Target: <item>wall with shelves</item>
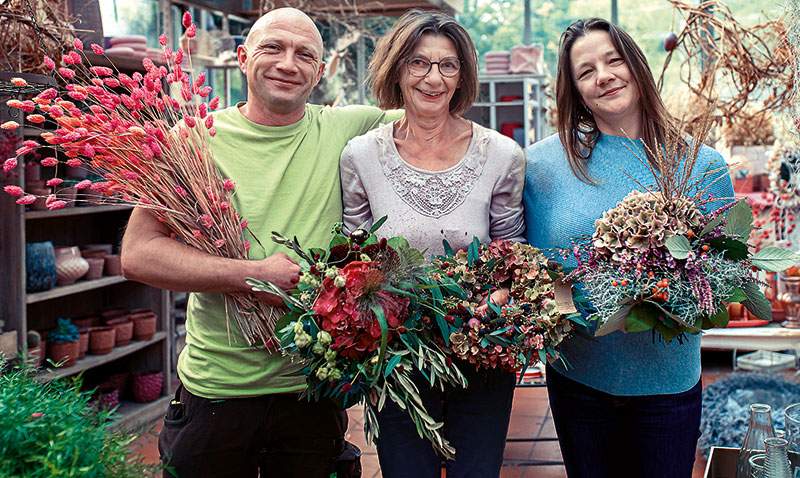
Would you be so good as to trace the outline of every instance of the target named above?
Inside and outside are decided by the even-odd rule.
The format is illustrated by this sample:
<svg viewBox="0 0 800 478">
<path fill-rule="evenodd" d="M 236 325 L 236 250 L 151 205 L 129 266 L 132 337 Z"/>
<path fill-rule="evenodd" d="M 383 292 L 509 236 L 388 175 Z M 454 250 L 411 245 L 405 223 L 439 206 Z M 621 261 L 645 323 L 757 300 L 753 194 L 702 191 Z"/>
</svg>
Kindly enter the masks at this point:
<svg viewBox="0 0 800 478">
<path fill-rule="evenodd" d="M 3 259 L 0 263 L 0 274 L 4 279 L 4 287 L 0 288 L 0 319 L 5 321 L 5 330 L 17 330 L 19 348 L 27 352 L 26 335 L 29 330 L 45 331 L 54 327 L 58 317 L 76 317 L 99 313 L 101 309 L 111 307 L 152 309 L 157 315 L 157 331 L 150 340 L 132 340 L 129 345 L 115 347 L 111 353 L 103 355 L 87 355 L 73 366 L 64 368 L 43 367 L 39 372 L 39 378 L 44 381 L 84 373 L 84 384 L 90 387 L 100 384 L 109 374 L 145 370 L 157 370 L 163 373 L 162 399 L 143 404 L 125 403 L 120 408 L 119 424 L 130 425 L 151 420 L 165 411 L 172 388 L 171 353 L 173 335 L 171 293 L 126 279 L 119 275 L 107 275 L 95 280 L 79 280 L 73 284 L 55 287 L 49 290 L 30 293 L 26 292 L 26 243 L 50 241 L 55 245 L 82 246 L 89 244 L 112 244 L 116 253 L 132 208 L 128 205 L 116 203 L 88 206 L 77 206 L 51 211 L 35 211 L 16 204 L 13 197 L 4 193 L 0 199 L 0 248 L 3 252 Z M 20 165 L 10 174 L 0 173 L 0 188 L 12 184 L 23 187 L 25 183 L 24 168 Z M 23 124 L 23 117 L 5 107 L 6 98 L 0 98 L 0 121 L 11 119 Z M 38 135 L 39 129 L 28 126 L 15 131 L 26 136 Z M 52 178 L 55 168 L 42 168 L 42 179 Z"/>
<path fill-rule="evenodd" d="M 504 132 L 504 125 L 509 126 L 515 124 L 521 129 L 515 138 L 525 147 L 546 137 L 549 133 L 549 129 L 546 123 L 546 98 L 544 94 L 547 78 L 543 75 L 521 74 L 512 75 L 483 75 L 479 77 L 480 85 L 480 92 L 477 100 L 472 107 L 466 112 L 465 117 L 491 129 Z"/>
</svg>

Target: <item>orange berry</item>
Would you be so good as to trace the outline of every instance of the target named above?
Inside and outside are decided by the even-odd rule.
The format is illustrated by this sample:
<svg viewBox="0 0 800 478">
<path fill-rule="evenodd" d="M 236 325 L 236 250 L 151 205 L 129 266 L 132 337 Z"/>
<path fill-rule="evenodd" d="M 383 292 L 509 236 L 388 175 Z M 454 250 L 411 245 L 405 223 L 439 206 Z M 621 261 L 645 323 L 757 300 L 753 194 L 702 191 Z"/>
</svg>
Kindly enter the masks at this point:
<svg viewBox="0 0 800 478">
<path fill-rule="evenodd" d="M 664 283 L 664 286 L 662 287 L 666 287 L 670 284 L 669 283 L 668 279 L 664 278 L 662 282 Z"/>
<path fill-rule="evenodd" d="M 652 291 L 653 294 L 657 294 L 659 293 L 659 289 L 657 288 L 653 288 Z"/>
<path fill-rule="evenodd" d="M 638 270 L 642 270 L 643 268 L 644 267 L 640 264 L 637 264 L 636 269 Z"/>
<path fill-rule="evenodd" d="M 612 280 L 611 285 L 615 287 L 618 286 L 618 282 L 616 280 Z"/>
<path fill-rule="evenodd" d="M 707 245 L 703 245 L 702 248 L 703 251 L 707 251 L 711 248 Z"/>
<path fill-rule="evenodd" d="M 623 280 L 622 279 L 621 284 L 623 287 L 628 285 L 628 281 L 627 280 Z"/>
<path fill-rule="evenodd" d="M 648 276 L 651 277 L 655 276 L 654 275 L 654 273 L 655 272 L 652 271 L 648 272 Z"/>
<path fill-rule="evenodd" d="M 688 230 L 686 234 L 690 238 L 694 236 L 694 232 L 692 230 Z"/>
</svg>

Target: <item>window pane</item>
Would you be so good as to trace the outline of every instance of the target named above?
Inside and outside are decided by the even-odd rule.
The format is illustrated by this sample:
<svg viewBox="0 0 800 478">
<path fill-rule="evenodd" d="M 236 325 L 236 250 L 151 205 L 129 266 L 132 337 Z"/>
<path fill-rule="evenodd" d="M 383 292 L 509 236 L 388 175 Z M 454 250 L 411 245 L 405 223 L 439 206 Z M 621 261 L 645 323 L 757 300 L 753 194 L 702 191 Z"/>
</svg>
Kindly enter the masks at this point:
<svg viewBox="0 0 800 478">
<path fill-rule="evenodd" d="M 158 2 L 154 0 L 99 0 L 104 33 L 105 36 L 137 35 L 142 35 L 146 37 L 148 46 L 154 48 L 159 47 L 158 42 Z"/>
</svg>

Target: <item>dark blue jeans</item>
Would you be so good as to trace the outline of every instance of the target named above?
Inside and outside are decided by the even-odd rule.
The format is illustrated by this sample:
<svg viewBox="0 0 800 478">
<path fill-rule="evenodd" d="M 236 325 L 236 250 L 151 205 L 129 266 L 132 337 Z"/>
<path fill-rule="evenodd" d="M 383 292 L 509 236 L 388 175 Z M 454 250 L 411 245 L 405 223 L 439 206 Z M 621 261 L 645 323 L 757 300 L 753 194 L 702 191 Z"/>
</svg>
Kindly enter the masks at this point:
<svg viewBox="0 0 800 478">
<path fill-rule="evenodd" d="M 434 420 L 444 422 L 443 435 L 456 450 L 455 460 L 448 460 L 446 464 L 447 478 L 488 478 L 499 477 L 512 405 L 515 380 L 514 373 L 497 370 L 475 370 L 475 366 L 459 361 L 458 366 L 468 380 L 468 389 L 447 387 L 444 392 L 432 388 L 420 377 L 414 381 L 418 386 L 423 403 Z M 442 459 L 427 440 L 420 438 L 413 423 L 405 412 L 387 398 L 384 408 L 378 415 L 380 434 L 377 440 L 378 455 L 383 478 L 441 478 Z"/>
<path fill-rule="evenodd" d="M 568 478 L 617 478 L 621 477 L 642 478 L 691 478 L 700 428 L 702 385 L 700 381 L 688 391 L 676 394 L 637 396 L 616 396 L 605 393 L 566 378 L 548 365 L 547 372 L 547 386 L 553 418 Z"/>
</svg>

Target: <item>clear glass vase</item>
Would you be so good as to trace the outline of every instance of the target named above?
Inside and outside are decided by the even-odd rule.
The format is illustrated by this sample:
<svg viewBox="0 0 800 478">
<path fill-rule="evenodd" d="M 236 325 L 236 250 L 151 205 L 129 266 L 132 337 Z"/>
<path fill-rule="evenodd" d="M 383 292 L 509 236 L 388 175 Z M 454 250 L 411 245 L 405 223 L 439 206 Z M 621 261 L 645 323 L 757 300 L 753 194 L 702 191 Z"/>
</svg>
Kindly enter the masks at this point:
<svg viewBox="0 0 800 478">
<path fill-rule="evenodd" d="M 800 402 L 787 407 L 785 410 L 785 416 L 786 438 L 788 442 L 788 453 L 791 465 L 793 469 L 793 478 L 800 478 Z"/>
<path fill-rule="evenodd" d="M 788 444 L 787 439 L 775 437 L 765 439 L 766 453 L 764 464 L 764 470 L 761 478 L 791 478 L 791 474 L 787 451 Z"/>
<path fill-rule="evenodd" d="M 765 439 L 775 437 L 775 432 L 772 421 L 771 414 L 771 406 L 764 404 L 752 404 L 750 407 L 750 416 L 749 423 L 741 448 L 737 462 L 736 474 L 736 478 L 751 478 L 752 473 L 749 460 L 751 456 L 760 453 L 764 454 L 766 449 L 765 444 Z"/>
</svg>

